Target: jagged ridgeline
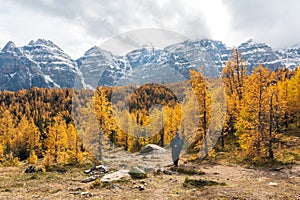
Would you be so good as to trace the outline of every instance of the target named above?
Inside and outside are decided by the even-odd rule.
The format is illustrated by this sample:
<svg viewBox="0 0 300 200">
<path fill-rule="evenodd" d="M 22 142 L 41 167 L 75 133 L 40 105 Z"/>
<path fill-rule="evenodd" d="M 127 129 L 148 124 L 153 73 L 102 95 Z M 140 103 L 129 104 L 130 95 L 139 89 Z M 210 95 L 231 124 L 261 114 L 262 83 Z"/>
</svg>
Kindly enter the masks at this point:
<svg viewBox="0 0 300 200">
<path fill-rule="evenodd" d="M 77 59 L 72 58 L 60 47 L 50 40 L 38 39 L 39 40 L 29 42 L 27 45 L 19 47 L 12 42 L 8 42 L 0 52 L 0 89 L 4 90 L 17 91 L 23 88 L 28 89 L 33 87 L 48 88 L 56 87 L 61 88 L 65 87 L 70 88 L 74 87 L 74 82 L 76 79 L 76 88 L 91 88 L 96 89 L 97 85 L 113 86 L 124 81 L 121 77 L 125 77 L 130 82 L 138 81 L 133 77 L 139 77 L 139 82 L 143 83 L 148 82 L 152 82 L 167 69 L 171 67 L 188 79 L 188 73 L 190 69 L 197 69 L 201 66 L 203 75 L 210 77 L 217 77 L 221 75 L 221 71 L 226 65 L 227 60 L 231 57 L 232 49 L 220 41 L 206 39 L 200 40 L 190 40 L 168 46 L 162 49 L 146 48 L 136 49 L 122 56 L 118 55 L 114 55 L 110 52 L 95 46 L 86 51 L 84 55 Z M 254 42 L 252 39 L 237 46 L 239 50 L 248 64 L 248 72 L 252 71 L 253 67 L 261 63 L 263 66 L 273 70 L 283 67 L 294 69 L 300 64 L 300 48 L 281 49 L 283 50 L 274 49 L 266 44 Z M 169 74 L 170 70 L 166 70 L 167 74 Z"/>
</svg>

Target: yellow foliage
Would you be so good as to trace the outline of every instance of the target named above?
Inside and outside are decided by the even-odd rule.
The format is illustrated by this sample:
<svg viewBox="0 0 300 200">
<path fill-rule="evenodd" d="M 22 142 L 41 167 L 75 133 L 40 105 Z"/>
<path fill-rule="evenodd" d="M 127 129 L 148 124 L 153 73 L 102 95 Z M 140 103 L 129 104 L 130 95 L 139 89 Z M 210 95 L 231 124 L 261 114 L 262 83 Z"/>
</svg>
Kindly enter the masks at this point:
<svg viewBox="0 0 300 200">
<path fill-rule="evenodd" d="M 7 155 L 6 162 L 5 161 L 4 165 L 9 166 L 19 166 L 20 162 L 19 164 L 19 159 L 18 157 L 14 157 L 12 153 L 12 152 L 8 154 L 10 155 Z"/>
<path fill-rule="evenodd" d="M 54 158 L 49 152 L 45 152 L 47 153 L 45 154 L 42 162 L 42 171 L 45 172 L 46 172 L 48 168 L 54 164 Z"/>
<path fill-rule="evenodd" d="M 28 159 L 28 163 L 31 164 L 36 164 L 38 160 L 38 156 L 36 155 L 34 150 L 32 151 L 31 152 L 31 153 Z"/>
<path fill-rule="evenodd" d="M 70 154 L 67 153 L 69 152 L 59 152 L 58 155 L 57 163 L 60 164 L 67 164 L 70 162 L 68 162 L 70 159 Z"/>
<path fill-rule="evenodd" d="M 58 157 L 60 153 L 65 151 L 68 147 L 67 127 L 64 119 L 61 113 L 58 114 L 58 115 L 54 117 L 54 123 L 50 125 L 49 129 L 47 131 L 47 137 L 45 140 L 45 146 L 47 149 L 48 153 L 50 153 L 52 157 L 53 155 L 54 160 L 52 160 L 56 163 L 58 163 Z"/>
<path fill-rule="evenodd" d="M 242 133 L 239 137 L 239 140 L 238 140 L 242 149 L 246 151 L 249 151 L 250 150 L 252 146 L 252 143 L 253 139 L 252 141 L 253 136 L 249 135 L 251 134 L 245 133 L 243 135 Z"/>
</svg>

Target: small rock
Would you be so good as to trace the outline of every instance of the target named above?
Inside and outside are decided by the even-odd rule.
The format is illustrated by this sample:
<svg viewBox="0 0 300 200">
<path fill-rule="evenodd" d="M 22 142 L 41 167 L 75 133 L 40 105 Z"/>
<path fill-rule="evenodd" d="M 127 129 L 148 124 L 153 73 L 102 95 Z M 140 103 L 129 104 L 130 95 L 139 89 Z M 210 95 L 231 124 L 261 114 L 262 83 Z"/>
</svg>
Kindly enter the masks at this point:
<svg viewBox="0 0 300 200">
<path fill-rule="evenodd" d="M 155 170 L 155 167 L 153 166 L 148 166 L 144 168 L 144 170 L 147 174 L 147 172 L 151 172 Z"/>
<path fill-rule="evenodd" d="M 172 175 L 174 173 L 172 171 L 168 170 L 164 170 L 163 173 L 167 175 Z"/>
<path fill-rule="evenodd" d="M 145 146 L 140 152 L 142 154 L 146 154 L 161 153 L 165 153 L 165 149 L 157 145 L 153 144 L 149 144 Z"/>
<path fill-rule="evenodd" d="M 68 193 L 74 195 L 79 195 L 81 193 L 77 191 L 72 191 Z"/>
<path fill-rule="evenodd" d="M 114 181 L 118 181 L 126 179 L 130 179 L 129 170 L 121 170 L 114 172 L 106 175 L 101 178 L 101 182 L 109 182 L 107 183 Z"/>
<path fill-rule="evenodd" d="M 145 186 L 147 186 L 147 185 L 146 181 L 142 180 L 139 182 Z"/>
<path fill-rule="evenodd" d="M 58 173 L 65 174 L 67 170 L 65 169 L 57 169 L 57 171 Z"/>
<path fill-rule="evenodd" d="M 197 190 L 194 188 L 191 190 L 194 192 Z"/>
<path fill-rule="evenodd" d="M 99 166 L 95 166 L 89 169 L 84 171 L 84 173 L 89 174 L 96 172 L 101 173 L 108 173 L 109 171 L 109 166 L 101 165 L 97 165 Z"/>
<path fill-rule="evenodd" d="M 154 172 L 155 175 L 160 175 L 164 170 L 164 168 L 157 168 Z"/>
<path fill-rule="evenodd" d="M 137 167 L 132 167 L 129 172 L 128 172 L 131 177 L 135 179 L 141 179 L 146 177 L 146 173 L 141 169 Z"/>
<path fill-rule="evenodd" d="M 119 164 L 119 167 L 122 168 L 127 168 L 129 166 L 126 164 Z"/>
<path fill-rule="evenodd" d="M 108 173 L 110 168 L 109 167 L 109 166 L 104 165 L 100 165 L 95 167 L 97 168 L 94 170 L 100 171 L 106 173 Z"/>
<path fill-rule="evenodd" d="M 81 194 L 82 196 L 91 197 L 93 196 L 93 193 L 85 192 L 81 192 Z"/>
<path fill-rule="evenodd" d="M 139 188 L 139 185 L 136 185 L 132 188 L 136 189 Z"/>
<path fill-rule="evenodd" d="M 113 184 L 113 186 L 111 186 L 115 189 L 120 189 L 120 185 L 118 184 Z"/>
<path fill-rule="evenodd" d="M 98 176 L 90 176 L 92 177 L 88 177 L 80 182 L 85 183 L 86 183 L 94 181 L 98 179 Z"/>
<path fill-rule="evenodd" d="M 269 184 L 267 185 L 272 186 L 277 186 L 277 183 L 273 182 L 269 182 Z"/>
<path fill-rule="evenodd" d="M 32 173 L 36 172 L 36 170 L 34 166 L 28 166 L 30 167 L 26 168 L 25 173 Z"/>
<path fill-rule="evenodd" d="M 92 167 L 91 169 L 85 170 L 84 171 L 85 174 L 88 174 L 92 172 Z"/>
<path fill-rule="evenodd" d="M 144 186 L 142 185 L 140 185 L 139 188 L 140 192 L 141 191 L 145 190 Z"/>
</svg>

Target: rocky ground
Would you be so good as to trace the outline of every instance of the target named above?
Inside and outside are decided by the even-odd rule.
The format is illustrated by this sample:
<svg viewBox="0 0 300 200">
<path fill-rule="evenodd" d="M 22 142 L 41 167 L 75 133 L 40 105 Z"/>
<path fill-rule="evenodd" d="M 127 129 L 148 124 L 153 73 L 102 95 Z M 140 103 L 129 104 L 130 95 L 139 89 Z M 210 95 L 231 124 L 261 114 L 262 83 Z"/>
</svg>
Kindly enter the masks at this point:
<svg viewBox="0 0 300 200">
<path fill-rule="evenodd" d="M 232 200 L 245 199 L 294 199 L 300 200 L 300 163 L 292 165 L 279 165 L 261 168 L 240 166 L 235 164 L 217 164 L 206 161 L 201 161 L 187 162 L 183 155 L 177 168 L 171 165 L 170 152 L 168 149 L 163 149 L 157 146 L 151 146 L 138 153 L 131 154 L 115 149 L 105 156 L 105 161 L 102 165 L 92 166 L 91 164 L 76 166 L 56 166 L 47 172 L 43 172 L 35 169 L 41 168 L 37 165 L 31 167 L 27 164 L 23 164 L 18 167 L 4 167 L 0 168 L 0 199 L 74 199 L 151 199 L 155 200 L 166 199 L 228 199 Z"/>
<path fill-rule="evenodd" d="M 106 184 L 102 184 L 100 176 L 97 180 L 85 183 L 81 182 L 91 176 L 83 171 L 90 168 L 87 166 L 67 167 L 55 169 L 50 172 L 44 172 L 24 173 L 26 166 L 0 168 L 0 199 L 107 199 L 153 199 L 157 200 L 162 199 L 300 199 L 300 165 L 287 166 L 271 169 L 246 168 L 241 166 L 213 164 L 188 163 L 176 169 L 171 167 L 165 167 L 164 170 L 168 170 L 168 173 L 153 171 L 147 173 L 147 177 L 142 179 L 133 179 L 129 176 L 122 180 Z M 207 183 L 213 182 L 218 184 L 208 184 L 204 186 L 200 184 L 196 185 L 192 182 L 199 183 L 199 179 Z M 105 174 L 110 174 L 110 171 Z"/>
</svg>

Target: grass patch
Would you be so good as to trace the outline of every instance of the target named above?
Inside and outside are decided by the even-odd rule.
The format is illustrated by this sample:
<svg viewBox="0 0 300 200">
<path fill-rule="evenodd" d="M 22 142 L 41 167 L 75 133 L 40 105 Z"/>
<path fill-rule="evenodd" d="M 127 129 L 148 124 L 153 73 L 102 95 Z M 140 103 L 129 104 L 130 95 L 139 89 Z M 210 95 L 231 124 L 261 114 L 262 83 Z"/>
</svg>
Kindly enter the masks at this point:
<svg viewBox="0 0 300 200">
<path fill-rule="evenodd" d="M 198 180 L 194 179 L 190 179 L 187 177 L 186 177 L 184 182 L 183 185 L 185 187 L 191 186 L 200 188 L 206 186 L 226 186 L 226 183 L 222 182 L 218 182 L 210 180 L 200 179 Z"/>
<path fill-rule="evenodd" d="M 98 180 L 92 182 L 90 186 L 90 189 L 97 189 L 106 188 L 111 189 L 114 184 L 119 184 L 120 182 L 120 184 L 128 182 L 130 182 L 130 180 L 126 180 L 126 179 L 114 181 L 108 182 L 103 182 L 99 179 L 96 179 Z"/>
<path fill-rule="evenodd" d="M 111 184 L 109 183 L 104 183 L 99 180 L 95 180 L 97 181 L 92 182 L 90 186 L 90 189 L 100 189 L 105 187 Z"/>
<path fill-rule="evenodd" d="M 191 167 L 187 167 L 182 166 L 178 167 L 171 167 L 170 169 L 173 171 L 175 171 L 182 174 L 191 175 L 201 175 L 205 174 L 204 172 L 200 171 L 197 170 Z"/>
</svg>

